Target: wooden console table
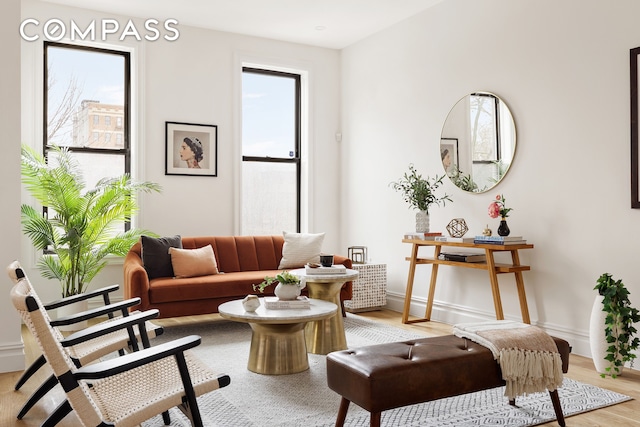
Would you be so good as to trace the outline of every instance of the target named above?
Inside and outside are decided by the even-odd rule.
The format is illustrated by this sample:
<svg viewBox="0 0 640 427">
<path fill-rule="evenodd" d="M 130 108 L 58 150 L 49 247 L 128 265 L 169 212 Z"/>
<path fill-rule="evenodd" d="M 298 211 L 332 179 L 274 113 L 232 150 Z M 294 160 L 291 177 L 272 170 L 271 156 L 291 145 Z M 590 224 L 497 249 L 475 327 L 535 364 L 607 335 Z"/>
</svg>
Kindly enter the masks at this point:
<svg viewBox="0 0 640 427">
<path fill-rule="evenodd" d="M 514 273 L 516 282 L 523 322 L 530 323 L 529 313 L 527 303 L 522 272 L 530 270 L 530 266 L 522 265 L 521 266 L 518 251 L 522 249 L 531 249 L 535 246 L 531 244 L 499 245 L 452 242 L 445 242 L 415 239 L 403 239 L 403 243 L 408 243 L 412 245 L 411 256 L 406 258 L 410 263 L 402 320 L 403 324 L 429 321 L 431 316 L 435 291 L 438 269 L 439 265 L 487 270 L 489 274 L 496 315 L 496 319 L 503 321 L 504 317 L 500 295 L 497 275 L 504 273 Z M 432 264 L 432 269 L 425 318 L 408 320 L 409 316 L 416 266 L 419 264 Z M 443 246 L 451 247 L 484 249 L 486 256 L 486 262 L 465 262 L 451 261 L 438 259 Z M 511 252 L 512 264 L 504 264 L 496 263 L 494 259 L 494 252 Z M 434 246 L 434 258 L 425 258 L 419 257 L 419 249 L 423 246 Z"/>
</svg>

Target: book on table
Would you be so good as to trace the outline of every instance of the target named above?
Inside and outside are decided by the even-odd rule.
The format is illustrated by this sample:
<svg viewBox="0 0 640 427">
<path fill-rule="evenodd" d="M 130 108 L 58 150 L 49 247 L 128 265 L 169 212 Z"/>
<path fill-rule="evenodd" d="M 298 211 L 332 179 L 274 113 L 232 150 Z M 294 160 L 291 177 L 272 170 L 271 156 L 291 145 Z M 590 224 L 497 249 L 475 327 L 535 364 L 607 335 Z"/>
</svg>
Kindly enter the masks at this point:
<svg viewBox="0 0 640 427">
<path fill-rule="evenodd" d="M 527 242 L 522 236 L 476 236 L 474 239 L 474 243 L 479 244 L 509 245 L 524 244 Z"/>
<path fill-rule="evenodd" d="M 430 240 L 436 240 L 436 238 L 442 236 L 442 232 L 407 232 L 403 235 L 405 239 L 409 239 Z"/>
<path fill-rule="evenodd" d="M 474 237 L 460 237 L 440 236 L 436 236 L 434 240 L 436 241 L 447 242 L 471 243 L 474 243 L 475 239 Z"/>
<path fill-rule="evenodd" d="M 281 300 L 277 297 L 264 297 L 264 302 L 265 308 L 270 309 L 301 309 L 310 308 L 310 301 L 308 297 L 304 296 L 300 296 L 293 300 Z"/>
<path fill-rule="evenodd" d="M 467 262 L 471 263 L 474 262 L 482 262 L 486 261 L 486 255 L 482 253 L 470 252 L 441 252 L 439 255 L 439 259 L 448 261 Z"/>
<path fill-rule="evenodd" d="M 346 274 L 346 267 L 340 264 L 334 265 L 327 267 L 321 266 L 317 267 L 313 267 L 308 265 L 305 266 L 305 274 L 310 275 L 336 274 Z"/>
</svg>

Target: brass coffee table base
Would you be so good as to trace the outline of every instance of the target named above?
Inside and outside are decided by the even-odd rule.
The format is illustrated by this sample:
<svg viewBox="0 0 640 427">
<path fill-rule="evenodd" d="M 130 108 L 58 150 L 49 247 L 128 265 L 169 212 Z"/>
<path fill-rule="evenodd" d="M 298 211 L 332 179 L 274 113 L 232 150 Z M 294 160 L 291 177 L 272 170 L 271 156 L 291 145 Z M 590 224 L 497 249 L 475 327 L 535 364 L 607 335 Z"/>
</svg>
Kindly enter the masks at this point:
<svg viewBox="0 0 640 427">
<path fill-rule="evenodd" d="M 319 320 L 307 323 L 305 328 L 306 344 L 308 353 L 323 355 L 329 354 L 330 352 L 347 349 L 346 338 L 344 328 L 344 324 L 341 312 L 339 309 L 336 314 L 327 319 Z M 311 282 L 309 278 L 307 280 L 307 286 L 309 297 L 326 301 L 332 302 L 340 307 L 339 292 L 345 281 L 326 282 L 322 283 Z"/>
<path fill-rule="evenodd" d="M 250 325 L 253 330 L 250 351 L 247 367 L 250 371 L 261 374 L 279 375 L 297 373 L 309 369 L 308 359 L 305 342 L 304 329 L 306 322 L 289 324 L 263 324 L 251 323 Z"/>
</svg>

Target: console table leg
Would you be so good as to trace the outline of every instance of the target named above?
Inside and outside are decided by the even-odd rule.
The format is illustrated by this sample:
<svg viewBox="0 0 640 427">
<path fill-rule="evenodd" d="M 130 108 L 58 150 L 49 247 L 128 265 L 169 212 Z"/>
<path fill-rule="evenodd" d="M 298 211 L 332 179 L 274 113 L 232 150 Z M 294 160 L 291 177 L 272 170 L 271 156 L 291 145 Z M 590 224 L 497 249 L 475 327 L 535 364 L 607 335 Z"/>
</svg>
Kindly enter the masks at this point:
<svg viewBox="0 0 640 427">
<path fill-rule="evenodd" d="M 523 277 L 522 272 L 516 270 L 515 275 L 516 283 L 519 299 L 522 317 L 523 322 L 529 324 L 531 323 L 529 314 Z M 517 250 L 511 250 L 512 263 L 515 267 L 520 265 L 519 255 Z"/>
<path fill-rule="evenodd" d="M 408 276 L 404 305 L 402 317 L 402 323 L 404 324 L 408 323 L 408 319 L 411 305 L 412 291 L 414 280 L 418 254 L 419 246 L 413 243 Z"/>
<path fill-rule="evenodd" d="M 434 298 L 439 264 L 432 264 L 431 278 L 425 314 L 425 319 L 430 320 L 432 312 Z M 434 253 L 434 259 L 438 259 L 441 251 L 441 247 L 436 245 Z"/>
<path fill-rule="evenodd" d="M 503 308 L 502 307 L 500 294 L 498 281 L 493 251 L 489 249 L 485 249 L 487 266 L 488 271 L 490 279 L 494 304 L 496 315 L 496 320 L 504 320 Z"/>
</svg>

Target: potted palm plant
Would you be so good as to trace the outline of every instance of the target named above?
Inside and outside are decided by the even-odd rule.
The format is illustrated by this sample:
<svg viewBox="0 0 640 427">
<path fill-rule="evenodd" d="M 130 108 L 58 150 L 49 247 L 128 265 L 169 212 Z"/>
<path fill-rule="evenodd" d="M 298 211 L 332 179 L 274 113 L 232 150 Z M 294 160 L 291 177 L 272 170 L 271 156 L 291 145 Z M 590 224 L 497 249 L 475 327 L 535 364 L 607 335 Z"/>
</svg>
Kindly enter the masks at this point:
<svg viewBox="0 0 640 427">
<path fill-rule="evenodd" d="M 446 194 L 441 197 L 436 196 L 435 191 L 441 186 L 445 175 L 438 177 L 438 174 L 432 179 L 428 177 L 424 178 L 416 170 L 413 164 L 409 164 L 409 173 L 405 173 L 399 180 L 391 183 L 393 189 L 402 193 L 403 199 L 413 208 L 418 210 L 416 217 L 416 232 L 429 232 L 429 208 L 433 205 L 445 205 L 446 201 L 452 202 L 450 196 Z"/>
<path fill-rule="evenodd" d="M 640 311 L 630 305 L 629 292 L 621 280 L 614 280 L 611 274 L 605 273 L 600 276 L 594 289 L 599 292 L 594 303 L 590 325 L 590 341 L 593 361 L 597 371 L 604 377 L 609 374 L 612 378 L 621 375 L 625 362 L 632 362 L 637 356 L 632 352 L 638 349 L 640 343 L 634 323 L 640 322 Z"/>
<path fill-rule="evenodd" d="M 36 249 L 45 252 L 37 263 L 43 277 L 57 280 L 61 283 L 62 298 L 83 293 L 91 281 L 105 266 L 109 255 L 124 256 L 142 234 L 155 234 L 145 230 L 135 229 L 117 231 L 116 227 L 129 220 L 138 207 L 135 196 L 139 192 L 160 192 L 160 185 L 150 182 L 134 183 L 128 174 L 113 178 L 106 178 L 99 181 L 93 189 L 86 190 L 79 163 L 65 147 L 53 147 L 54 158 L 48 163 L 43 156 L 30 147 L 23 145 L 21 152 L 21 167 L 22 181 L 28 191 L 39 204 L 48 208 L 45 216 L 42 211 L 27 204 L 21 204 L 22 230 L 31 240 Z"/>
</svg>

